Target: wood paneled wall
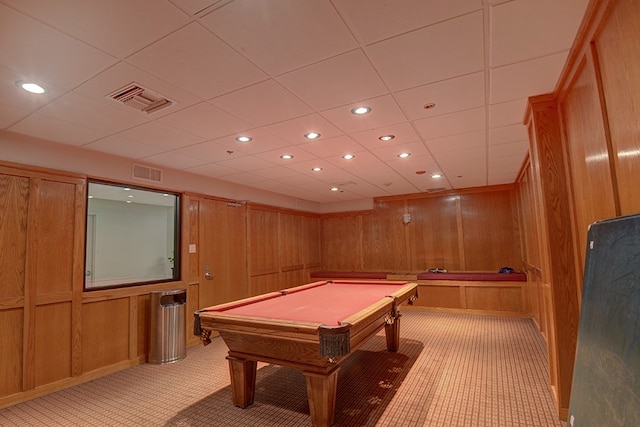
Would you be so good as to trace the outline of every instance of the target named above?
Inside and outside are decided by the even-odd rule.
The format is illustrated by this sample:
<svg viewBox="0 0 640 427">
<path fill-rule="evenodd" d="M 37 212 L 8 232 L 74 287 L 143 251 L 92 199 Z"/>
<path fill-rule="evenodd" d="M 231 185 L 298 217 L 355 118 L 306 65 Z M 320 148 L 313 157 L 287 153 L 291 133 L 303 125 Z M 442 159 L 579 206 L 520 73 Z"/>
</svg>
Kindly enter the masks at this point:
<svg viewBox="0 0 640 427">
<path fill-rule="evenodd" d="M 247 269 L 249 278 L 249 295 L 257 295 L 298 285 L 307 281 L 309 271 L 316 270 L 320 267 L 320 215 L 306 214 L 254 204 L 248 204 L 248 248 L 249 256 Z"/>
<path fill-rule="evenodd" d="M 443 194 L 421 195 L 377 199 L 372 212 L 325 215 L 322 220 L 322 270 L 358 271 L 417 272 L 437 267 L 455 271 L 497 271 L 505 265 L 518 269 L 522 268 L 517 199 L 514 186 L 496 186 L 487 188 L 448 192 Z M 411 215 L 411 223 L 403 224 L 402 216 L 405 212 Z"/>
<path fill-rule="evenodd" d="M 525 252 L 523 256 L 531 279 L 536 279 L 536 295 L 529 294 L 535 317 L 548 343 L 551 384 L 555 392 L 560 418 L 567 419 L 578 323 L 588 226 L 596 220 L 640 212 L 640 193 L 637 188 L 640 176 L 640 108 L 637 101 L 640 95 L 640 8 L 635 0 L 591 0 L 586 15 L 554 93 L 530 98 L 529 113 L 525 122 L 529 127 L 531 150 L 530 162 L 521 175 L 518 185 L 518 197 L 520 212 L 535 212 L 535 219 L 527 218 L 521 223 Z"/>
<path fill-rule="evenodd" d="M 0 162 L 0 324 L 2 328 L 0 339 L 0 408 L 144 362 L 148 353 L 150 292 L 174 289 L 187 289 L 187 335 L 189 344 L 198 344 L 198 338 L 191 335 L 193 320 L 192 312 L 206 306 L 300 284 L 307 280 L 309 269 L 318 269 L 320 265 L 320 215 L 264 206 L 247 204 L 195 194 L 183 194 L 181 210 L 181 281 L 84 292 L 84 249 L 86 214 L 86 177 L 29 166 Z"/>
</svg>

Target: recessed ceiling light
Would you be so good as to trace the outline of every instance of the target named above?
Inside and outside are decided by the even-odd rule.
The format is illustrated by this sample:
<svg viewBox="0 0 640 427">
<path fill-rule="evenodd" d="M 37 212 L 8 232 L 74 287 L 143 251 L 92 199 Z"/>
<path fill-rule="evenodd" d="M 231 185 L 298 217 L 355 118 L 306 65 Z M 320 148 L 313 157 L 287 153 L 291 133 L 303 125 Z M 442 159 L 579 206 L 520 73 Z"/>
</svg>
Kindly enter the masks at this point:
<svg viewBox="0 0 640 427">
<path fill-rule="evenodd" d="M 125 191 L 131 191 L 131 188 L 126 187 L 122 189 Z"/>
<path fill-rule="evenodd" d="M 95 197 L 93 195 L 89 195 L 88 198 L 91 199 Z"/>
<path fill-rule="evenodd" d="M 394 139 L 395 137 L 395 135 L 390 134 L 388 135 L 384 135 L 379 137 L 378 139 L 382 141 L 389 141 Z"/>
<path fill-rule="evenodd" d="M 313 167 L 311 170 L 315 172 L 318 172 L 323 170 L 323 168 L 321 167 Z"/>
<path fill-rule="evenodd" d="M 442 175 L 437 173 L 433 174 L 430 176 L 434 179 L 437 179 L 442 177 Z"/>
<path fill-rule="evenodd" d="M 368 113 L 371 112 L 371 107 L 366 106 L 362 106 L 360 107 L 356 107 L 351 110 L 352 113 L 358 115 L 363 115 Z"/>
<path fill-rule="evenodd" d="M 397 157 L 402 158 L 406 158 L 412 155 L 411 154 L 411 153 L 404 152 L 399 154 L 398 153 Z"/>
<path fill-rule="evenodd" d="M 435 108 L 436 104 L 434 103 L 428 103 L 423 106 L 424 109 L 430 109 Z"/>
<path fill-rule="evenodd" d="M 40 85 L 36 83 L 31 82 L 17 81 L 16 84 L 19 87 L 31 93 L 38 94 L 42 94 L 46 92 L 46 89 Z"/>
<path fill-rule="evenodd" d="M 280 158 L 286 160 L 293 159 L 294 156 L 289 154 L 283 154 L 285 155 L 281 155 Z"/>
<path fill-rule="evenodd" d="M 234 139 L 239 142 L 243 142 L 243 143 L 252 141 L 252 138 L 248 136 L 239 136 Z"/>
<path fill-rule="evenodd" d="M 133 198 L 134 196 L 130 194 L 131 195 L 126 196 L 129 198 Z"/>
<path fill-rule="evenodd" d="M 339 188 L 337 187 L 332 187 L 331 186 L 330 191 L 335 191 L 333 192 L 339 191 Z"/>
<path fill-rule="evenodd" d="M 310 132 L 304 135 L 305 137 L 306 138 L 311 140 L 319 138 L 321 135 L 320 133 L 314 132 Z"/>
<path fill-rule="evenodd" d="M 346 154 L 341 157 L 346 160 L 350 160 L 356 157 L 354 156 L 356 155 L 351 154 Z"/>
<path fill-rule="evenodd" d="M 127 199 L 126 203 L 132 203 L 132 201 L 128 200 Z"/>
</svg>

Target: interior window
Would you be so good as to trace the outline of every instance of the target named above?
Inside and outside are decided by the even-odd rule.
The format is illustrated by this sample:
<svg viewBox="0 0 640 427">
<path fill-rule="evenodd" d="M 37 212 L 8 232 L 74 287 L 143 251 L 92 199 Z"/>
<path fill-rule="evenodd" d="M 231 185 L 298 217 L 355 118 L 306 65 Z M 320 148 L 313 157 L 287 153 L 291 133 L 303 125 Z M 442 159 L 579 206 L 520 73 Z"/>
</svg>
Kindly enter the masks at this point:
<svg viewBox="0 0 640 427">
<path fill-rule="evenodd" d="M 137 284 L 179 280 L 179 194 L 117 184 L 89 181 L 88 186 L 85 273 L 85 289 L 90 290 L 126 286 Z"/>
</svg>

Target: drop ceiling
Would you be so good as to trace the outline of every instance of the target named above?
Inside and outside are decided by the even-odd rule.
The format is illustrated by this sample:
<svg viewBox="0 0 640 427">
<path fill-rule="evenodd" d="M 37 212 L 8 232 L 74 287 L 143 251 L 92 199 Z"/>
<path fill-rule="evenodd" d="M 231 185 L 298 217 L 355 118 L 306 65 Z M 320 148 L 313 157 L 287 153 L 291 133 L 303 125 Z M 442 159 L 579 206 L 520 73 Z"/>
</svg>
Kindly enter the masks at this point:
<svg viewBox="0 0 640 427">
<path fill-rule="evenodd" d="M 98 1 L 0 0 L 0 129 L 132 159 L 135 163 L 181 170 L 318 203 L 344 201 L 429 191 L 513 183 L 528 149 L 526 130 L 522 123 L 527 97 L 553 91 L 589 0 L 203 0 L 110 0 Z M 171 105 L 148 114 L 112 99 L 110 95 L 134 83 L 170 101 Z M 16 81 L 36 81 L 48 89 L 42 96 L 28 93 L 17 87 Z M 350 112 L 356 106 L 369 106 L 372 112 L 361 117 Z M 311 142 L 303 136 L 312 131 L 322 135 Z M 240 134 L 253 138 L 246 144 L 234 140 Z M 382 135 L 396 135 L 390 142 L 378 140 Z M 356 156 L 350 161 L 340 157 L 348 153 Z M 397 156 L 404 152 L 412 154 L 405 159 Z M 294 157 L 283 161 L 283 153 Z"/>
</svg>

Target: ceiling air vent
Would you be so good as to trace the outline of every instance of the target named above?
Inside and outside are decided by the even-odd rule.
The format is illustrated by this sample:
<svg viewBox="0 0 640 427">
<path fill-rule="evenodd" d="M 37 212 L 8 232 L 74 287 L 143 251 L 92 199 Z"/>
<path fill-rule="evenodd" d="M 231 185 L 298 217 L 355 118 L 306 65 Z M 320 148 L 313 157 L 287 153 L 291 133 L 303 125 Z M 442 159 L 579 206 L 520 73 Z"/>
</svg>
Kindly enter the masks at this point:
<svg viewBox="0 0 640 427">
<path fill-rule="evenodd" d="M 135 164 L 133 166 L 133 170 L 132 174 L 134 178 L 139 179 L 156 182 L 162 182 L 162 170 L 153 168 L 146 166 Z"/>
<path fill-rule="evenodd" d="M 171 106 L 173 102 L 159 94 L 152 91 L 141 86 L 136 83 L 133 83 L 109 95 L 110 98 L 136 110 L 142 112 L 149 114 Z"/>
</svg>

